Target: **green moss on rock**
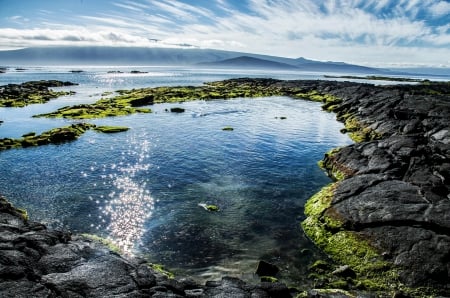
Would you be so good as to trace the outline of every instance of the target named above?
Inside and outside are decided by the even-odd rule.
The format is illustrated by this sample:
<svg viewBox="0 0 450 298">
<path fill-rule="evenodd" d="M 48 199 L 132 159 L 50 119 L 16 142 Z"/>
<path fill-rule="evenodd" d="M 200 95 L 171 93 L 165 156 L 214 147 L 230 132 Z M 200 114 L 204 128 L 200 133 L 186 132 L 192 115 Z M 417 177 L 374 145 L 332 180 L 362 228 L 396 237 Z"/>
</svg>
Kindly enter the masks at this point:
<svg viewBox="0 0 450 298">
<path fill-rule="evenodd" d="M 129 130 L 129 127 L 121 126 L 97 126 L 93 129 L 96 131 L 104 133 L 115 133 L 127 131 Z"/>
<path fill-rule="evenodd" d="M 62 96 L 75 94 L 73 91 L 65 92 L 67 91 L 56 91 L 49 89 L 53 87 L 58 87 L 76 85 L 76 84 L 69 82 L 65 82 L 53 80 L 42 80 L 40 81 L 31 81 L 20 84 L 11 84 L 0 86 L 0 107 L 24 107 L 31 104 L 38 104 L 47 102 L 52 99 Z"/>
<path fill-rule="evenodd" d="M 112 240 L 92 234 L 83 233 L 81 236 L 90 240 L 93 241 L 97 242 L 108 248 L 110 250 L 118 254 L 124 253 L 123 252 L 118 245 L 116 245 Z"/>
<path fill-rule="evenodd" d="M 367 239 L 357 232 L 342 229 L 345 223 L 338 213 L 334 212 L 331 203 L 333 199 L 334 191 L 338 184 L 334 183 L 324 187 L 324 188 L 308 200 L 305 207 L 306 220 L 301 223 L 302 227 L 306 235 L 321 249 L 337 262 L 341 264 L 347 264 L 356 274 L 355 283 L 368 284 L 368 280 L 372 281 L 371 288 L 378 290 L 388 290 L 397 288 L 401 286 L 396 268 L 390 263 L 385 261 L 376 248 L 371 245 Z"/>
<path fill-rule="evenodd" d="M 29 147 L 40 146 L 50 144 L 57 144 L 61 143 L 75 140 L 79 137 L 85 132 L 96 126 L 93 124 L 83 123 L 71 124 L 73 125 L 58 128 L 54 128 L 39 135 L 32 133 L 25 134 L 24 137 L 17 139 L 6 138 L 0 139 L 0 151 L 5 150 L 17 148 L 24 148 Z"/>
<path fill-rule="evenodd" d="M 345 174 L 347 173 L 342 169 L 336 166 L 332 163 L 329 162 L 334 159 L 334 156 L 342 149 L 340 148 L 334 148 L 325 153 L 325 155 L 324 159 L 318 162 L 318 166 L 322 169 L 326 171 L 329 176 L 336 181 L 339 181 L 344 179 L 348 177 L 349 173 Z"/>
</svg>

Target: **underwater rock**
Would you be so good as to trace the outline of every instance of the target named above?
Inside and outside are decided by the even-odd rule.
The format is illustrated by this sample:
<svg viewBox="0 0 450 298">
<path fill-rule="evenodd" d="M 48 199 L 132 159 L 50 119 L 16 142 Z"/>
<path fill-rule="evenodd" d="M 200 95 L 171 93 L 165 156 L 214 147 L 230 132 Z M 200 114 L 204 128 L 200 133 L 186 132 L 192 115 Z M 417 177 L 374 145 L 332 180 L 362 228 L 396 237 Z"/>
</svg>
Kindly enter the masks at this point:
<svg viewBox="0 0 450 298">
<path fill-rule="evenodd" d="M 260 260 L 259 262 L 255 273 L 259 276 L 270 276 L 272 277 L 276 275 L 280 270 L 276 265 L 270 263 L 263 260 Z"/>
</svg>

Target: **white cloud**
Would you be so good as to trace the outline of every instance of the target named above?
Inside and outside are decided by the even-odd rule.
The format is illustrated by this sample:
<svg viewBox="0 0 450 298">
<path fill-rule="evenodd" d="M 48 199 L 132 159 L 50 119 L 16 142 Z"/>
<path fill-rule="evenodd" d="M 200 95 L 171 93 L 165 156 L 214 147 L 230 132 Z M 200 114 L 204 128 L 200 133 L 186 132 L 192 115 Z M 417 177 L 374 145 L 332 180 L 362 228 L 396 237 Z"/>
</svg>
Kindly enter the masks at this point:
<svg viewBox="0 0 450 298">
<path fill-rule="evenodd" d="M 143 46 L 155 46 L 154 38 L 160 40 L 157 45 L 191 44 L 200 47 L 242 51 L 281 56 L 296 57 L 302 56 L 312 59 L 342 61 L 378 66 L 384 63 L 425 63 L 436 64 L 447 63 L 450 55 L 450 25 L 431 26 L 430 20 L 444 17 L 450 13 L 450 5 L 449 1 L 423 0 L 325 0 L 321 1 L 309 0 L 248 0 L 247 12 L 241 11 L 229 1 L 220 0 L 210 1 L 210 5 L 215 6 L 215 10 L 184 3 L 179 1 L 128 0 L 114 2 L 112 7 L 120 8 L 114 12 L 108 10 L 81 16 L 71 15 L 71 26 L 59 20 L 47 20 L 27 29 L 0 28 L 0 44 L 11 46 L 26 46 L 52 44 Z M 15 16 L 10 21 L 23 21 L 19 16 Z M 429 19 L 416 19 L 420 15 L 427 15 Z"/>
<path fill-rule="evenodd" d="M 450 13 L 450 2 L 446 1 L 440 1 L 436 3 L 433 3 L 429 8 L 429 10 L 433 16 L 437 17 L 441 17 L 445 16 L 449 17 Z"/>
</svg>

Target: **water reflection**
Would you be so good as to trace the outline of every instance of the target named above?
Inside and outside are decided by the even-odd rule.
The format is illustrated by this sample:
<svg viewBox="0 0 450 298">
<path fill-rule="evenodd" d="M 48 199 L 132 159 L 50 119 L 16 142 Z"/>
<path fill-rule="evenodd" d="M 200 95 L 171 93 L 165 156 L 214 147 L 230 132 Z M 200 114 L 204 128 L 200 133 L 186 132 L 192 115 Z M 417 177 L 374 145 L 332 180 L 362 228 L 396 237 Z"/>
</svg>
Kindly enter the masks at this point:
<svg viewBox="0 0 450 298">
<path fill-rule="evenodd" d="M 109 233 L 109 237 L 125 254 L 131 254 L 137 241 L 140 239 L 144 232 L 144 225 L 147 219 L 151 217 L 154 206 L 154 200 L 147 188 L 147 183 L 139 180 L 136 176 L 141 173 L 146 171 L 151 167 L 147 160 L 150 143 L 146 141 L 137 142 L 135 139 L 129 140 L 129 149 L 122 153 L 122 159 L 127 162 L 120 162 L 118 165 L 113 163 L 110 169 L 117 169 L 116 173 L 108 175 L 108 179 L 112 180 L 113 190 L 109 195 L 109 199 L 105 207 L 99 207 L 101 214 L 98 219 L 102 222 L 110 222 L 106 229 Z"/>
</svg>

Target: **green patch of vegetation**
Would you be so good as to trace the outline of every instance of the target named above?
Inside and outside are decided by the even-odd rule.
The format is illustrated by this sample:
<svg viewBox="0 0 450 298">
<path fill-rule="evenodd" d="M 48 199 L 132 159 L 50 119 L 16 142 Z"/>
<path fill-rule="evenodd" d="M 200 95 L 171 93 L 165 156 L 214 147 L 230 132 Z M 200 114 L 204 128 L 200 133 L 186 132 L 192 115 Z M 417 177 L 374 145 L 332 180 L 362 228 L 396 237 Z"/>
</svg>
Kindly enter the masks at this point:
<svg viewBox="0 0 450 298">
<path fill-rule="evenodd" d="M 274 277 L 270 276 L 261 276 L 260 278 L 261 282 L 267 282 L 274 283 L 278 282 L 278 279 Z"/>
<path fill-rule="evenodd" d="M 60 118 L 77 119 L 85 119 L 102 118 L 109 117 L 124 116 L 136 113 L 151 113 L 151 109 L 145 108 L 136 108 L 132 107 L 129 103 L 120 102 L 116 102 L 112 99 L 110 100 L 102 99 L 93 104 L 85 104 L 67 107 L 63 107 L 54 112 L 42 114 L 32 116 L 35 117 Z"/>
<path fill-rule="evenodd" d="M 92 234 L 90 234 L 84 233 L 80 235 L 85 238 L 86 238 L 101 244 L 106 247 L 110 250 L 118 254 L 119 254 L 123 253 L 119 246 L 118 246 L 112 241 L 106 238 L 105 238 Z"/>
<path fill-rule="evenodd" d="M 199 100 L 226 99 L 240 97 L 256 97 L 280 95 L 287 95 L 287 92 L 282 92 L 280 88 L 274 87 L 269 84 L 263 84 L 257 80 L 247 79 L 243 81 L 237 80 L 228 80 L 224 81 L 207 83 L 202 86 L 182 86 L 166 87 L 144 88 L 128 90 L 117 90 L 119 95 L 111 98 L 103 98 L 92 104 L 85 104 L 68 107 L 64 107 L 54 112 L 43 114 L 33 116 L 36 117 L 63 118 L 75 119 L 86 119 L 128 115 L 135 113 L 148 113 L 152 111 L 147 108 L 137 108 L 156 103 L 176 103 L 188 101 Z M 180 111 L 173 107 L 174 111 Z"/>
<path fill-rule="evenodd" d="M 341 100 L 335 96 L 330 94 L 324 93 L 320 93 L 319 91 L 315 90 L 312 90 L 304 92 L 303 91 L 293 94 L 293 98 L 298 98 L 307 99 L 312 101 L 321 102 L 325 104 L 325 105 L 334 104 L 341 102 Z"/>
<path fill-rule="evenodd" d="M 176 276 L 173 273 L 167 270 L 166 270 L 164 266 L 160 264 L 154 264 L 152 263 L 148 265 L 151 268 L 155 271 L 160 273 L 171 279 L 172 279 Z"/>
<path fill-rule="evenodd" d="M 80 136 L 86 131 L 96 126 L 92 124 L 82 123 L 72 124 L 72 125 L 59 128 L 55 128 L 38 135 L 34 133 L 29 133 L 24 135 L 24 137 L 17 139 L 6 138 L 0 139 L 0 151 L 9 149 L 18 148 L 22 148 L 45 145 L 50 144 L 57 144 L 70 141 L 76 140 Z"/>
<path fill-rule="evenodd" d="M 49 89 L 52 87 L 58 87 L 76 85 L 72 83 L 53 80 L 46 81 L 42 80 L 43 81 L 32 81 L 19 84 L 11 84 L 0 86 L 0 107 L 24 107 L 31 104 L 38 104 L 47 102 L 52 99 L 62 96 L 69 95 L 74 95 L 73 91 L 65 92 L 67 91 L 56 91 Z"/>
<path fill-rule="evenodd" d="M 28 221 L 29 220 L 29 216 L 27 210 L 20 208 L 15 208 L 15 209 L 21 216 L 24 221 Z"/>
<path fill-rule="evenodd" d="M 339 117 L 338 120 L 343 121 L 345 126 L 341 131 L 343 133 L 348 133 L 350 138 L 355 142 L 359 143 L 361 142 L 379 139 L 382 138 L 382 134 L 381 134 L 370 128 L 365 126 L 359 121 L 355 115 L 346 114 Z"/>
<path fill-rule="evenodd" d="M 208 204 L 202 203 L 200 203 L 197 205 L 203 208 L 208 211 L 212 212 L 216 212 L 220 211 L 219 207 L 215 205 Z"/>
<path fill-rule="evenodd" d="M 107 133 L 114 133 L 126 131 L 130 128 L 126 127 L 120 126 L 97 126 L 93 124 L 85 123 L 77 123 L 65 127 L 55 128 L 37 135 L 33 132 L 28 133 L 17 139 L 7 138 L 0 139 L 0 151 L 17 148 L 23 148 L 39 146 L 51 144 L 58 144 L 73 141 L 78 138 L 88 130 L 92 129 L 98 132 Z"/>
<path fill-rule="evenodd" d="M 369 241 L 356 232 L 343 229 L 344 224 L 343 219 L 334 211 L 331 205 L 335 188 L 338 184 L 330 184 L 309 199 L 305 206 L 305 212 L 307 219 L 302 222 L 302 227 L 307 236 L 321 249 L 339 263 L 348 265 L 357 275 L 353 283 L 367 286 L 371 282 L 371 290 L 391 290 L 401 287 L 396 268 L 390 263 L 384 260 L 378 251 L 369 242 Z"/>
<path fill-rule="evenodd" d="M 321 169 L 325 170 L 330 177 L 336 181 L 339 181 L 345 179 L 348 175 L 333 163 L 332 160 L 334 159 L 334 155 L 335 155 L 342 149 L 340 148 L 334 148 L 325 153 L 324 159 L 319 161 L 318 165 Z"/>
<path fill-rule="evenodd" d="M 96 131 L 104 133 L 114 133 L 123 132 L 129 130 L 129 127 L 121 126 L 97 126 L 93 129 Z"/>
</svg>

